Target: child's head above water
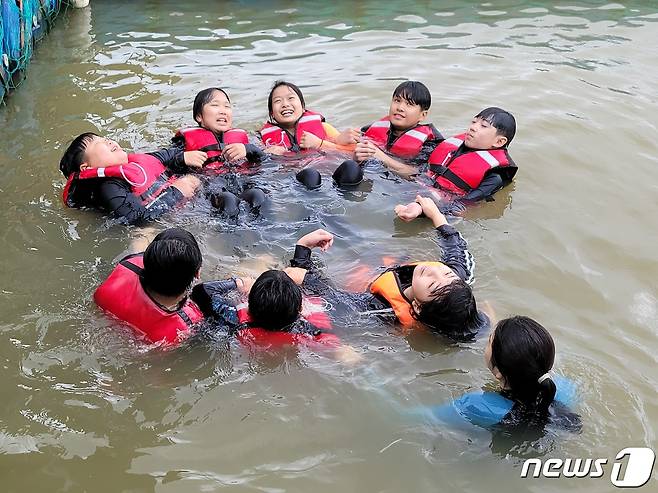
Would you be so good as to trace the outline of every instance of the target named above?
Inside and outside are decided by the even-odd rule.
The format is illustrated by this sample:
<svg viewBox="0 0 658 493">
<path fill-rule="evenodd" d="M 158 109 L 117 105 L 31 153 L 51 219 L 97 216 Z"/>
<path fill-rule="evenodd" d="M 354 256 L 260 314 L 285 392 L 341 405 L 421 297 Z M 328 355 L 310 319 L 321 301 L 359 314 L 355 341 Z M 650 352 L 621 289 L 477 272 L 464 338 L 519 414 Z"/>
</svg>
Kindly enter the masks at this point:
<svg viewBox="0 0 658 493">
<path fill-rule="evenodd" d="M 544 327 L 529 317 L 517 316 L 500 321 L 490 335 L 488 344 L 485 350 L 485 361 L 491 372 L 501 384 L 504 390 L 508 391 L 514 399 L 531 408 L 546 411 L 554 398 L 556 390 L 555 384 L 548 373 L 553 366 L 555 354 L 555 347 L 552 337 Z"/>
<path fill-rule="evenodd" d="M 464 142 L 466 147 L 474 149 L 490 149 L 507 147 L 511 143 L 516 131 L 516 124 L 514 116 L 510 113 L 500 108 L 494 107 L 490 107 L 484 109 L 474 117 L 468 128 Z"/>
<path fill-rule="evenodd" d="M 275 123 L 283 127 L 293 127 L 305 111 L 305 101 L 302 92 L 297 85 L 284 81 L 275 81 L 268 98 L 268 109 L 270 120 Z"/>
<path fill-rule="evenodd" d="M 428 326 L 432 330 L 454 339 L 469 339 L 473 337 L 481 324 L 481 320 L 473 293 L 469 285 L 458 277 L 451 268 L 446 265 L 438 263 L 420 264 L 414 268 L 412 280 L 413 297 L 412 304 L 414 318 Z"/>
<path fill-rule="evenodd" d="M 99 168 L 128 163 L 128 155 L 116 142 L 110 139 L 104 138 L 92 132 L 88 132 L 80 135 L 73 140 L 64 153 L 60 161 L 60 169 L 65 177 L 84 169 L 91 168 Z"/>
<path fill-rule="evenodd" d="M 196 96 L 193 105 L 193 117 L 199 126 L 216 133 L 224 132 L 232 128 L 232 105 L 229 96 L 222 88 L 212 87 L 200 91 Z"/>
<path fill-rule="evenodd" d="M 145 250 L 143 257 L 144 267 L 142 277 L 144 287 L 155 293 L 165 296 L 178 296 L 185 293 L 199 273 L 202 263 L 202 256 L 197 242 L 193 235 L 187 231 L 179 228 L 170 228 L 158 234 Z"/>
<path fill-rule="evenodd" d="M 393 93 L 391 103 L 389 110 L 389 119 L 394 129 L 401 130 L 408 130 L 418 125 L 421 121 L 427 117 L 428 111 L 431 105 L 431 95 L 427 87 L 419 81 L 406 81 L 397 86 Z"/>
<path fill-rule="evenodd" d="M 302 289 L 282 270 L 269 270 L 260 275 L 256 280 L 251 288 L 249 295 L 249 311 L 253 325 L 264 329 L 274 331 L 281 331 L 298 319 L 302 308 Z"/>
</svg>

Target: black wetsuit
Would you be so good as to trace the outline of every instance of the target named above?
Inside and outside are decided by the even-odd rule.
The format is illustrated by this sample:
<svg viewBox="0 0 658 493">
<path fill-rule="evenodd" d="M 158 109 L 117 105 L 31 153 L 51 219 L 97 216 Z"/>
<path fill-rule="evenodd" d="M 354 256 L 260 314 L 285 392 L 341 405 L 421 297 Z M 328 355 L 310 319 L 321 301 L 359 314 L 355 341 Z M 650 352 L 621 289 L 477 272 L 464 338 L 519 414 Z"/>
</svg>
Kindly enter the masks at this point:
<svg viewBox="0 0 658 493">
<path fill-rule="evenodd" d="M 195 168 L 188 168 L 184 161 L 185 143 L 185 138 L 181 135 L 177 135 L 172 138 L 172 145 L 168 148 L 162 150 L 171 156 L 173 165 L 186 170 L 187 173 L 195 170 Z M 251 163 L 256 164 L 260 163 L 268 157 L 257 145 L 248 143 L 250 144 L 245 144 L 246 150 L 246 160 Z M 218 142 L 223 143 L 223 134 L 219 134 L 215 133 Z"/>
<path fill-rule="evenodd" d="M 156 202 L 148 208 L 143 205 L 141 200 L 132 192 L 130 184 L 119 178 L 97 178 L 86 180 L 84 186 L 77 187 L 75 191 L 76 197 L 76 202 L 105 211 L 128 224 L 136 224 L 156 219 L 181 200 L 183 196 L 179 190 L 171 186 L 161 194 Z M 177 166 L 174 158 L 174 154 L 164 149 L 159 151 L 148 153 L 158 159 L 167 168 L 175 174 L 186 174 L 186 169 Z"/>
</svg>

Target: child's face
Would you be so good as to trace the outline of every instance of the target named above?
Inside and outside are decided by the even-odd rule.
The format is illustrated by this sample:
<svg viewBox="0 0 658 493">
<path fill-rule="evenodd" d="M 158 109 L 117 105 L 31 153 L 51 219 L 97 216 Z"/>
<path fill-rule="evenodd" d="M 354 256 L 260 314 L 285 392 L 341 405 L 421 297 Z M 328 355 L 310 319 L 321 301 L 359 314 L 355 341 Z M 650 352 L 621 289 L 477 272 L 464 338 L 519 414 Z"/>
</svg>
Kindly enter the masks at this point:
<svg viewBox="0 0 658 493">
<path fill-rule="evenodd" d="M 272 117 L 278 124 L 282 125 L 293 126 L 302 115 L 304 110 L 302 106 L 301 101 L 296 93 L 289 86 L 283 85 L 276 88 L 272 95 Z"/>
<path fill-rule="evenodd" d="M 232 128 L 232 106 L 226 95 L 220 91 L 214 91 L 211 100 L 202 107 L 201 114 L 196 117 L 197 122 L 205 129 L 218 133 L 224 132 Z"/>
<path fill-rule="evenodd" d="M 414 269 L 412 279 L 412 287 L 415 300 L 421 303 L 424 303 L 433 299 L 432 293 L 437 289 L 446 286 L 459 279 L 455 273 L 451 268 L 444 264 L 436 265 L 431 265 L 419 264 Z"/>
<path fill-rule="evenodd" d="M 503 147 L 507 142 L 507 138 L 497 133 L 499 131 L 489 122 L 481 118 L 474 118 L 468 128 L 464 143 L 465 143 L 466 147 L 474 149 L 490 149 Z"/>
<path fill-rule="evenodd" d="M 414 127 L 420 123 L 428 114 L 428 110 L 422 110 L 418 104 L 413 104 L 407 100 L 399 96 L 393 96 L 389 110 L 389 118 L 393 127 L 398 130 L 406 130 Z"/>
<path fill-rule="evenodd" d="M 116 165 L 120 165 L 128 163 L 128 156 L 118 143 L 110 139 L 101 137 L 94 137 L 87 145 L 85 150 L 84 157 L 85 161 L 81 164 L 80 169 L 93 168 L 101 168 Z"/>
</svg>

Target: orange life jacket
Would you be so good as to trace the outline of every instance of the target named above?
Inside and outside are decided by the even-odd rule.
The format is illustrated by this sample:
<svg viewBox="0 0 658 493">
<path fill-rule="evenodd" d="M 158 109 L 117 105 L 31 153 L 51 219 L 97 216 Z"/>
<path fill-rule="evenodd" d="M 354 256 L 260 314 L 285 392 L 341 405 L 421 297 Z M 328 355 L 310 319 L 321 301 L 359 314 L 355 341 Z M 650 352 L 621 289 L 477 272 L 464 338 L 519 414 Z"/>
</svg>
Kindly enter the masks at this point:
<svg viewBox="0 0 658 493">
<path fill-rule="evenodd" d="M 397 272 L 400 266 L 396 266 L 388 269 L 376 279 L 372 283 L 369 288 L 370 292 L 386 301 L 391 307 L 402 326 L 407 327 L 414 326 L 415 320 L 412 315 L 413 311 L 411 300 L 407 299 L 403 292 Z M 404 264 L 404 266 L 433 265 L 444 265 L 440 262 L 416 262 L 414 263 Z"/>
</svg>

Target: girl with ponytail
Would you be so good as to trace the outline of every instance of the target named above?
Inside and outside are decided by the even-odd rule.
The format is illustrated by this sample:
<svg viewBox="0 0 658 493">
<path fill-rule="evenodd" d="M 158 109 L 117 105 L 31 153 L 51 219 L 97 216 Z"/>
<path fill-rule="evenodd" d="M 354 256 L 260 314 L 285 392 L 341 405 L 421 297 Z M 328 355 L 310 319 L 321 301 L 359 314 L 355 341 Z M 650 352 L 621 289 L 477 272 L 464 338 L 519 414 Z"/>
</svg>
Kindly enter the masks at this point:
<svg viewBox="0 0 658 493">
<path fill-rule="evenodd" d="M 540 324 L 529 317 L 515 316 L 500 321 L 490 335 L 484 355 L 485 363 L 501 386 L 500 392 L 475 392 L 466 394 L 447 405 L 436 406 L 430 409 L 430 416 L 443 422 L 455 425 L 466 420 L 478 426 L 491 427 L 498 425 L 515 426 L 519 425 L 542 429 L 545 424 L 550 423 L 571 431 L 579 431 L 581 427 L 580 417 L 567 409 L 576 401 L 576 385 L 567 379 L 550 373 L 555 359 L 555 345 L 550 333 Z"/>
</svg>

